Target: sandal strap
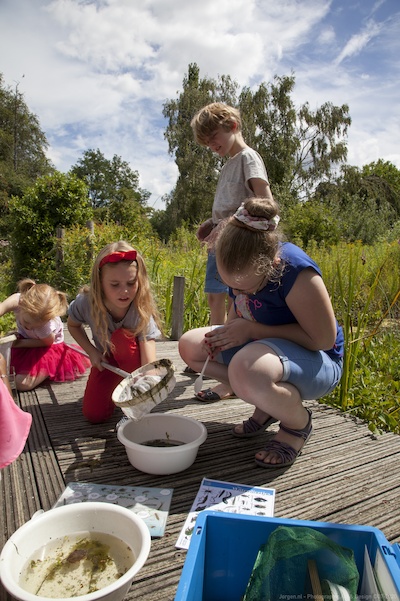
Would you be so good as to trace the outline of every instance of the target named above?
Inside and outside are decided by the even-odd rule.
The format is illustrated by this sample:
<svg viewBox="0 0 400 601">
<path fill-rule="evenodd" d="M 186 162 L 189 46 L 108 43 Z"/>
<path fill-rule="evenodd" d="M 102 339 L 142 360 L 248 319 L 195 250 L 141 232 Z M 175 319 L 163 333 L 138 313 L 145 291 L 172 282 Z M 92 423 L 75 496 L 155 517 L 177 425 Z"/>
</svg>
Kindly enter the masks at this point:
<svg viewBox="0 0 400 601">
<path fill-rule="evenodd" d="M 293 463 L 301 451 L 297 451 L 287 443 L 273 440 L 271 440 L 264 446 L 263 451 L 267 452 L 272 451 L 278 455 L 282 462 L 275 464 L 270 464 L 278 467 L 282 465 L 286 465 L 290 463 Z"/>
<path fill-rule="evenodd" d="M 248 434 L 255 432 L 257 432 L 260 430 L 265 428 L 265 426 L 260 424 L 253 419 L 253 417 L 249 417 L 247 420 L 243 421 L 243 433 Z"/>
<path fill-rule="evenodd" d="M 311 433 L 312 429 L 312 418 L 311 420 L 312 412 L 308 409 L 306 409 L 309 415 L 309 419 L 306 426 L 302 429 L 298 430 L 289 428 L 284 425 L 285 424 L 280 423 L 280 428 L 289 434 L 303 439 L 306 442 Z"/>
</svg>

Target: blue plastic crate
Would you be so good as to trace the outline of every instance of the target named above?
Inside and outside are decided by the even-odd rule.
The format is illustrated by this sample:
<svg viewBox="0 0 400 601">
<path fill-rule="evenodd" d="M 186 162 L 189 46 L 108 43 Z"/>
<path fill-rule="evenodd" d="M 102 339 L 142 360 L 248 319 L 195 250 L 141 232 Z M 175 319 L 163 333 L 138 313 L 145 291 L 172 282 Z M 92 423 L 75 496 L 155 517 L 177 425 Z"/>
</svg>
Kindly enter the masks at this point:
<svg viewBox="0 0 400 601">
<path fill-rule="evenodd" d="M 391 545 L 379 529 L 367 526 L 346 525 L 320 522 L 271 518 L 207 511 L 203 511 L 198 516 L 174 601 L 239 601 L 244 593 L 260 546 L 267 541 L 270 534 L 279 526 L 304 526 L 316 529 L 337 543 L 353 550 L 361 581 L 364 565 L 364 549 L 367 548 L 373 566 L 378 552 L 381 557 L 381 568 L 391 582 L 393 601 L 400 599 L 400 550 L 398 544 Z"/>
</svg>

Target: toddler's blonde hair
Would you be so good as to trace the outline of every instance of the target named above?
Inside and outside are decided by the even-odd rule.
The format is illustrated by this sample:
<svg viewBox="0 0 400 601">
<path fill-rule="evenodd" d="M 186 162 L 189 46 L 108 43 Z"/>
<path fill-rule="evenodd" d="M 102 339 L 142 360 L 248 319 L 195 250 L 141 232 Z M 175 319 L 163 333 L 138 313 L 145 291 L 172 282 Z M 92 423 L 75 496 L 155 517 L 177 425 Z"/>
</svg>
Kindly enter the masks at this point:
<svg viewBox="0 0 400 601">
<path fill-rule="evenodd" d="M 67 297 L 65 293 L 56 290 L 52 287 L 46 284 L 37 284 L 33 279 L 23 279 L 18 284 L 18 289 L 21 294 L 18 307 L 19 306 L 20 310 L 28 315 L 36 322 L 44 323 L 58 316 L 64 315 L 67 311 L 68 306 Z"/>
<path fill-rule="evenodd" d="M 237 132 L 241 131 L 242 127 L 242 122 L 239 110 L 223 103 L 217 102 L 205 106 L 197 112 L 191 121 L 191 125 L 196 142 L 203 146 L 207 146 L 209 138 L 220 126 L 227 131 L 230 131 L 235 123 Z"/>
</svg>

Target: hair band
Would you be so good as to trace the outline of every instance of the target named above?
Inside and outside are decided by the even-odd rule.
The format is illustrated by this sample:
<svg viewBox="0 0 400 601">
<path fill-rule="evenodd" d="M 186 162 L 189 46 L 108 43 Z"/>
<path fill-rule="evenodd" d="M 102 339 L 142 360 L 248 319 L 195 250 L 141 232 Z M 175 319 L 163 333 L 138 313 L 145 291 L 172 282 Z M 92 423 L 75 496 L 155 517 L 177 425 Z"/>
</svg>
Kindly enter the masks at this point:
<svg viewBox="0 0 400 601">
<path fill-rule="evenodd" d="M 100 262 L 99 269 L 101 269 L 104 264 L 111 263 L 117 263 L 124 260 L 131 261 L 135 261 L 137 256 L 137 250 L 132 250 L 130 251 L 126 251 L 114 252 L 110 254 L 105 256 Z"/>
<path fill-rule="evenodd" d="M 281 218 L 277 215 L 270 219 L 260 216 L 254 216 L 250 214 L 244 207 L 244 203 L 243 202 L 234 215 L 234 218 L 248 226 L 250 228 L 265 231 L 272 231 L 276 229 Z"/>
</svg>

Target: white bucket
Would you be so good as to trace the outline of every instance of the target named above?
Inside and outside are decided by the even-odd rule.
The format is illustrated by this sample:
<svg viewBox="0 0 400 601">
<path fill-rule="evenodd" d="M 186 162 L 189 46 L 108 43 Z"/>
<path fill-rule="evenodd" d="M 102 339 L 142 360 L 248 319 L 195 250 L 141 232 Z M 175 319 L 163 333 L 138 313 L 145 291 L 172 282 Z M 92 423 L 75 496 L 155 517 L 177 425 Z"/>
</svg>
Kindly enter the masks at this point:
<svg viewBox="0 0 400 601">
<path fill-rule="evenodd" d="M 139 422 L 129 420 L 122 424 L 117 431 L 117 437 L 125 447 L 128 458 L 131 464 L 140 471 L 150 474 L 161 475 L 177 473 L 189 468 L 195 460 L 200 446 L 207 438 L 207 429 L 202 423 L 192 418 L 170 413 L 153 413 L 143 417 Z M 165 440 L 178 441 L 182 443 L 178 446 L 165 447 L 161 446 L 146 446 L 146 442 L 157 440 Z"/>
<path fill-rule="evenodd" d="M 120 578 L 109 585 L 94 592 L 76 597 L 68 597 L 68 601 L 121 601 L 128 592 L 134 577 L 144 564 L 149 554 L 151 545 L 151 537 L 148 527 L 141 518 L 128 509 L 107 502 L 85 502 L 60 507 L 36 514 L 13 534 L 4 546 L 0 556 L 0 578 L 4 586 L 13 597 L 21 601 L 49 601 L 49 599 L 26 591 L 19 583 L 24 568 L 34 552 L 45 546 L 52 540 L 57 539 L 80 532 L 99 532 L 111 535 L 121 540 L 131 548 L 135 559 L 134 563 Z"/>
</svg>

